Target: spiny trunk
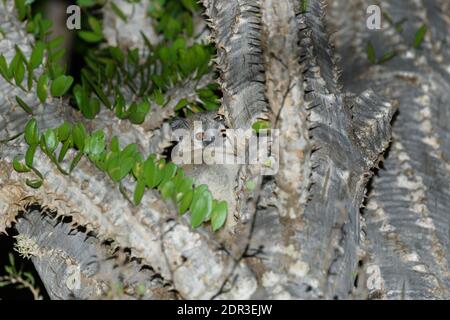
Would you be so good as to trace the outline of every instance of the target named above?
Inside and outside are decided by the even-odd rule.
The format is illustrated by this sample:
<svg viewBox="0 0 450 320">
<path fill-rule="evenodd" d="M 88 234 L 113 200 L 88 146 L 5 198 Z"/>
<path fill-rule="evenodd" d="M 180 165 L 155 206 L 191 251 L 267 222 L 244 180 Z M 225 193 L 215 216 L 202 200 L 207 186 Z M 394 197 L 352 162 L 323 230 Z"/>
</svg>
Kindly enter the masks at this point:
<svg viewBox="0 0 450 320">
<path fill-rule="evenodd" d="M 326 19 L 324 1 L 310 0 L 304 12 L 302 0 L 202 0 L 218 55 L 215 61 L 223 94 L 222 111 L 231 128 L 250 128 L 255 121 L 267 118 L 280 133 L 279 173 L 262 179 L 253 166 L 241 165 L 229 186 L 235 194 L 227 225 L 217 234 L 204 228 L 192 229 L 186 219 L 178 217 L 176 209 L 156 192 L 147 192 L 140 206 L 134 206 L 125 200 L 117 185 L 87 160 L 83 160 L 71 176 L 63 176 L 44 155 L 38 152 L 34 162 L 46 179 L 40 190 L 29 189 L 24 182 L 28 175 L 15 173 L 11 168 L 14 156 L 25 153 L 25 143 L 20 139 L 0 145 L 0 232 L 14 225 L 20 234 L 36 242 L 40 250 L 32 259 L 52 299 L 122 298 L 244 299 L 381 298 L 450 298 L 449 253 L 450 156 L 449 63 L 449 18 L 447 1 L 397 1 L 393 4 L 381 4 L 398 20 L 408 14 L 420 17 L 430 30 L 421 51 L 407 48 L 417 28 L 416 21 L 407 22 L 401 35 L 392 30 L 386 34 L 372 33 L 365 29 L 365 9 L 369 4 L 362 0 L 335 1 L 328 7 Z M 53 128 L 64 121 L 81 121 L 90 129 L 103 128 L 129 143 L 135 143 L 145 152 L 162 152 L 168 142 L 162 124 L 172 116 L 174 105 L 141 126 L 117 119 L 111 111 L 102 111 L 95 120 L 86 120 L 63 99 L 38 104 L 35 93 L 27 95 L 0 78 L 0 139 L 14 136 L 23 128 L 29 116 L 14 103 L 17 94 L 32 107 L 40 128 Z M 14 43 L 29 57 L 33 42 L 17 19 L 12 4 L 1 4 L 0 26 L 5 38 L 0 38 L 0 49 L 9 62 L 15 52 Z M 385 65 L 369 65 L 364 46 L 369 39 L 385 52 L 388 46 L 399 46 L 400 54 Z M 74 266 L 82 273 L 80 289 L 73 288 L 68 280 Z M 339 31 L 335 36 L 339 61 L 328 36 L 327 23 Z M 189 83 L 172 92 L 191 91 L 195 94 L 196 84 Z M 124 181 L 124 188 L 130 192 L 132 182 Z M 391 143 L 391 121 L 395 111 L 392 138 Z M 35 206 L 41 207 L 42 212 L 30 211 Z M 247 182 L 254 182 L 256 186 L 250 190 Z M 351 6 L 362 9 L 357 15 Z M 121 290 L 113 290 L 118 282 Z"/>
</svg>

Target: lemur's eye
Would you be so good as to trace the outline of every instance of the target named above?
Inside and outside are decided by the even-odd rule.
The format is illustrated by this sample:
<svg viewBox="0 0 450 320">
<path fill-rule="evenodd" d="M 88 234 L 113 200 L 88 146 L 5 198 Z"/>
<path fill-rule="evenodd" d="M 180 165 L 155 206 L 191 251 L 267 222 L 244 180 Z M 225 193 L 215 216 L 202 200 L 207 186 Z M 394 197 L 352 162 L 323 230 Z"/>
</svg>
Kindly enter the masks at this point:
<svg viewBox="0 0 450 320">
<path fill-rule="evenodd" d="M 203 141 L 204 137 L 204 133 L 202 132 L 198 132 L 197 134 L 196 132 L 195 138 L 200 141 Z"/>
</svg>

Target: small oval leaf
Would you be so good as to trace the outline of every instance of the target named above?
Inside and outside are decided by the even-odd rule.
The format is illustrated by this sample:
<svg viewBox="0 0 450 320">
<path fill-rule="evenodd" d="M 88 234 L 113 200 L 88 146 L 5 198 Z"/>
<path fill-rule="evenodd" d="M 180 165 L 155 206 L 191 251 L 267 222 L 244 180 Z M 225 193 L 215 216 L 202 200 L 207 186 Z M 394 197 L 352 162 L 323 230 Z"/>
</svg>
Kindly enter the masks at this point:
<svg viewBox="0 0 450 320">
<path fill-rule="evenodd" d="M 30 58 L 29 65 L 32 70 L 36 69 L 42 63 L 44 56 L 45 44 L 41 41 L 37 41 L 32 51 L 31 57 Z"/>
<path fill-rule="evenodd" d="M 43 136 L 45 145 L 46 146 L 46 150 L 49 154 L 53 154 L 58 144 L 58 141 L 54 130 L 50 128 L 46 130 Z"/>
<path fill-rule="evenodd" d="M 52 82 L 50 91 L 53 97 L 60 97 L 64 95 L 70 88 L 72 84 L 74 79 L 70 76 L 61 75 L 58 77 Z"/>
<path fill-rule="evenodd" d="M 36 150 L 38 145 L 36 144 L 32 145 L 30 145 L 26 152 L 25 157 L 25 162 L 28 167 L 32 167 L 33 165 L 34 158 Z"/>
<path fill-rule="evenodd" d="M 213 209 L 211 215 L 211 224 L 213 231 L 216 231 L 220 229 L 225 223 L 227 218 L 228 212 L 228 206 L 226 201 L 221 201 L 216 204 Z"/>
<path fill-rule="evenodd" d="M 43 180 L 39 179 L 30 180 L 28 179 L 27 178 L 26 183 L 27 185 L 32 188 L 37 189 L 41 187 L 43 183 Z"/>
<path fill-rule="evenodd" d="M 39 143 L 39 133 L 36 120 L 33 118 L 28 121 L 25 127 L 25 138 L 26 142 L 30 145 L 37 144 Z"/>
<path fill-rule="evenodd" d="M 15 171 L 20 173 L 29 172 L 30 170 L 25 164 L 21 163 L 18 159 L 18 157 L 15 157 L 13 160 L 13 167 Z"/>
<path fill-rule="evenodd" d="M 42 74 L 39 78 L 37 84 L 37 94 L 39 99 L 41 103 L 45 103 L 46 100 L 48 95 L 48 77 L 46 74 Z"/>
</svg>

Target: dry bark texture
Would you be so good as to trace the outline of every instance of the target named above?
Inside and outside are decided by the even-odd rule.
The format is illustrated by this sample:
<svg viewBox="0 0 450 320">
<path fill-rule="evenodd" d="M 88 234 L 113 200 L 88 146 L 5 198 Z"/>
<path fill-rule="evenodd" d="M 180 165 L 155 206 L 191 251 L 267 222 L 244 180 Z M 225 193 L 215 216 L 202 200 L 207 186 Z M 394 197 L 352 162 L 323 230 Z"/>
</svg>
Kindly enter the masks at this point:
<svg viewBox="0 0 450 320">
<path fill-rule="evenodd" d="M 64 176 L 39 152 L 34 163 L 46 178 L 42 189 L 32 190 L 25 185 L 26 175 L 14 173 L 11 163 L 15 155 L 25 153 L 25 143 L 20 139 L 0 144 L 0 232 L 14 225 L 19 233 L 35 241 L 40 249 L 32 258 L 52 298 L 123 298 L 244 299 L 449 298 L 450 280 L 449 274 L 450 134 L 450 74 L 448 5 L 447 1 L 387 1 L 381 4 L 396 20 L 410 16 L 402 34 L 396 33 L 391 25 L 387 32 L 369 32 L 365 27 L 367 3 L 363 0 L 333 1 L 326 11 L 325 1 L 309 0 L 306 12 L 298 0 L 203 0 L 206 16 L 218 54 L 215 60 L 223 93 L 222 112 L 229 127 L 246 129 L 259 119 L 269 119 L 273 127 L 280 130 L 279 173 L 262 179 L 253 166 L 223 167 L 235 196 L 225 229 L 215 234 L 204 228 L 193 230 L 186 219 L 178 217 L 172 205 L 162 200 L 157 192 L 148 192 L 138 208 L 125 201 L 116 184 L 84 159 L 71 176 Z M 140 126 L 116 119 L 112 113 L 104 111 L 94 120 L 85 120 L 63 100 L 48 100 L 44 106 L 38 104 L 35 93 L 26 94 L 0 79 L 0 139 L 13 136 L 22 130 L 29 116 L 15 104 L 15 95 L 20 95 L 33 109 L 40 128 L 54 127 L 64 121 L 81 120 L 89 129 L 106 128 L 108 133 L 120 136 L 123 143 L 137 143 L 144 153 L 162 151 L 167 143 L 162 123 L 173 114 L 171 108 Z M 28 57 L 33 41 L 16 18 L 10 1 L 1 4 L 0 26 L 5 35 L 0 40 L 0 49 L 9 62 L 13 56 L 16 43 Z M 399 49 L 399 55 L 387 64 L 372 66 L 367 62 L 365 43 L 369 39 L 382 51 L 392 45 Z M 421 22 L 430 27 L 421 51 L 407 47 Z M 67 279 L 71 266 L 80 266 L 82 287 L 73 291 Z M 205 168 L 202 178 L 218 185 L 216 171 Z M 337 56 L 328 35 L 327 22 L 336 30 Z M 187 83 L 181 90 L 195 92 L 196 85 Z M 398 108 L 398 113 L 394 120 L 391 144 L 391 119 Z M 386 160 L 373 176 L 384 154 Z M 247 188 L 249 181 L 254 182 L 255 188 Z M 124 187 L 131 192 L 131 180 Z M 121 36 L 110 41 L 123 42 Z M 41 211 L 28 213 L 37 206 Z M 368 182 L 369 194 L 365 201 Z"/>
<path fill-rule="evenodd" d="M 450 36 L 449 29 L 450 21 L 448 1 L 432 1 L 426 0 L 409 2 L 401 1 L 382 1 L 380 5 L 396 21 L 409 18 L 402 26 L 404 31 L 400 34 L 385 20 L 385 32 L 366 32 L 363 16 L 357 16 L 351 8 L 366 8 L 370 3 L 366 1 L 354 1 L 336 2 L 330 9 L 330 22 L 336 22 L 336 44 L 342 59 L 344 86 L 357 94 L 367 85 L 386 98 L 396 101 L 399 107 L 398 113 L 393 123 L 393 141 L 382 167 L 371 183 L 371 187 L 363 214 L 365 239 L 362 244 L 366 253 L 365 262 L 368 275 L 372 277 L 369 290 L 371 296 L 392 299 L 405 299 L 429 298 L 448 299 L 450 295 L 449 251 L 450 239 L 450 191 L 449 187 L 450 175 L 449 131 L 450 127 L 450 77 L 449 60 Z M 394 49 L 398 52 L 396 58 L 381 66 L 368 66 L 365 52 L 361 50 L 369 39 L 381 53 Z M 423 23 L 429 29 L 420 50 L 411 49 L 411 45 L 416 31 Z"/>
</svg>

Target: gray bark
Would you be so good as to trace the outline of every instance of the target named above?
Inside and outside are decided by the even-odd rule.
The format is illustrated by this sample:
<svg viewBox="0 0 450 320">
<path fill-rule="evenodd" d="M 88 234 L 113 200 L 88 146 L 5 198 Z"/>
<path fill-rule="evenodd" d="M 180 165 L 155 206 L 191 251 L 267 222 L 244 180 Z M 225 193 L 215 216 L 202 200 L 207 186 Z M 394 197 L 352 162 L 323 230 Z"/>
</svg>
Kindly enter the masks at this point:
<svg viewBox="0 0 450 320">
<path fill-rule="evenodd" d="M 269 119 L 280 132 L 280 169 L 277 175 L 263 179 L 256 174 L 257 168 L 244 165 L 229 171 L 227 187 L 234 191 L 229 219 L 224 229 L 215 235 L 205 228 L 193 230 L 157 192 L 147 193 L 141 205 L 136 207 L 126 202 L 115 184 L 85 159 L 71 176 L 64 176 L 39 152 L 34 163 L 46 178 L 42 189 L 33 190 L 25 186 L 26 175 L 14 173 L 11 164 L 13 157 L 25 151 L 25 143 L 20 139 L 0 145 L 0 232 L 14 225 L 20 233 L 36 242 L 39 250 L 32 259 L 51 297 L 57 299 L 121 298 L 246 299 L 450 298 L 449 241 L 450 163 L 449 63 L 448 4 L 444 1 L 390 1 L 381 5 L 397 20 L 406 15 L 418 18 L 407 22 L 401 35 L 389 28 L 387 33 L 368 32 L 365 28 L 365 10 L 369 4 L 363 0 L 333 1 L 325 13 L 325 1 L 309 0 L 306 12 L 301 12 L 301 2 L 296 0 L 204 0 L 205 11 L 218 54 L 216 62 L 224 97 L 221 110 L 230 127 L 248 129 L 257 119 Z M 137 143 L 142 151 L 160 152 L 167 142 L 161 125 L 172 113 L 162 113 L 155 123 L 138 126 L 118 120 L 110 112 L 103 112 L 93 121 L 85 120 L 63 100 L 38 104 L 34 94 L 26 95 L 0 78 L 0 139 L 15 136 L 24 126 L 28 117 L 15 103 L 15 95 L 20 95 L 33 109 L 40 128 L 54 127 L 63 121 L 83 121 L 89 129 L 105 128 L 128 143 Z M 0 41 L 0 49 L 9 62 L 15 52 L 13 44 L 17 44 L 29 56 L 33 41 L 15 17 L 11 4 L 1 4 L 0 26 L 5 35 Z M 365 43 L 369 38 L 381 51 L 395 45 L 401 53 L 385 65 L 370 66 L 367 61 Z M 430 31 L 420 51 L 407 48 L 420 22 L 426 22 Z M 82 286 L 77 292 L 67 284 L 69 266 L 80 266 Z M 328 36 L 327 24 L 339 31 L 334 35 L 340 62 Z M 204 169 L 202 178 L 218 185 L 214 170 Z M 32 204 L 40 206 L 43 212 L 27 212 Z M 246 183 L 252 180 L 257 184 L 254 190 L 247 190 Z M 392 144 L 390 123 L 397 108 L 398 113 L 393 123 Z M 139 295 L 137 287 L 144 283 L 146 290 Z M 189 84 L 179 90 L 196 90 Z M 126 189 L 131 191 L 131 182 L 125 182 Z M 118 282 L 122 290 L 113 290 Z"/>
<path fill-rule="evenodd" d="M 366 32 L 361 28 L 365 22 L 363 18 L 352 14 L 349 7 L 368 7 L 369 1 L 340 2 L 330 9 L 330 21 L 340 21 L 345 25 L 336 35 L 337 48 L 342 57 L 344 87 L 358 94 L 367 84 L 386 98 L 396 101 L 399 111 L 393 123 L 393 140 L 383 165 L 371 183 L 371 188 L 363 213 L 365 238 L 362 244 L 366 253 L 364 261 L 375 283 L 369 292 L 371 296 L 392 299 L 405 299 L 431 298 L 448 299 L 450 295 L 449 251 L 450 221 L 449 207 L 450 195 L 449 137 L 450 121 L 449 104 L 450 74 L 448 69 L 450 36 L 448 31 L 449 17 L 449 1 L 427 1 L 406 2 L 400 1 L 385 1 L 381 3 L 383 9 L 391 15 L 394 21 L 409 18 L 402 26 L 404 31 L 398 34 L 392 25 L 384 32 Z M 397 58 L 381 66 L 369 66 L 361 45 L 370 39 L 380 51 L 398 50 Z M 423 23 L 427 26 L 428 32 L 420 51 L 410 48 L 416 31 Z"/>
</svg>

